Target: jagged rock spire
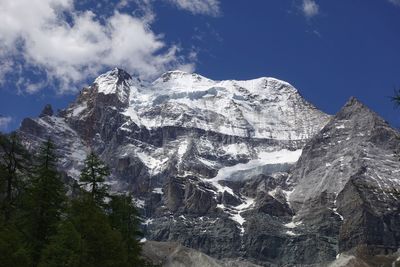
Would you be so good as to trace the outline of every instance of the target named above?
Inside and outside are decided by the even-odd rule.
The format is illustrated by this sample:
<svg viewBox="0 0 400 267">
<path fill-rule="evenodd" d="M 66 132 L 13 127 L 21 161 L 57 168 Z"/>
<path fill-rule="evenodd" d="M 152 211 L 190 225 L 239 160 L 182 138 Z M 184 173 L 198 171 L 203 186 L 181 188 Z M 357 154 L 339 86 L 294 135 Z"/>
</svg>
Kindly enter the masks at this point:
<svg viewBox="0 0 400 267">
<path fill-rule="evenodd" d="M 39 116 L 39 117 L 52 116 L 53 116 L 54 113 L 51 105 L 50 104 L 46 104 L 43 109 Z"/>
</svg>

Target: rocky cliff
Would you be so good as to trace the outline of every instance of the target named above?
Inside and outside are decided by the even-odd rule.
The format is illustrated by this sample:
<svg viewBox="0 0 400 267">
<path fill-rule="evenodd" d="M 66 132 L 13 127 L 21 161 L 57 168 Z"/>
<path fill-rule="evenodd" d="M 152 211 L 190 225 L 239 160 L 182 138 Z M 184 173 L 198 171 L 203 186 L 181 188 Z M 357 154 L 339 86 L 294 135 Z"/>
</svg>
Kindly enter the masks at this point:
<svg viewBox="0 0 400 267">
<path fill-rule="evenodd" d="M 334 117 L 325 114 L 306 101 L 291 84 L 272 78 L 262 78 L 245 81 L 214 81 L 197 74 L 174 71 L 166 73 L 151 83 L 139 81 L 120 69 L 115 69 L 98 77 L 90 87 L 84 88 L 70 106 L 54 115 L 50 107 L 46 107 L 38 118 L 27 118 L 22 123 L 19 134 L 28 148 L 33 149 L 49 135 L 56 142 L 60 156 L 60 169 L 65 172 L 67 182 L 78 178 L 83 159 L 90 150 L 97 151 L 113 170 L 108 182 L 115 191 L 132 192 L 144 218 L 143 228 L 148 240 L 177 242 L 182 245 L 202 252 L 217 259 L 245 260 L 263 266 L 324 266 L 333 262 L 338 255 L 372 255 L 394 253 L 399 246 L 400 236 L 399 214 L 400 192 L 399 162 L 395 155 L 399 148 L 398 142 L 399 134 L 377 115 L 355 99 L 351 99 Z"/>
</svg>

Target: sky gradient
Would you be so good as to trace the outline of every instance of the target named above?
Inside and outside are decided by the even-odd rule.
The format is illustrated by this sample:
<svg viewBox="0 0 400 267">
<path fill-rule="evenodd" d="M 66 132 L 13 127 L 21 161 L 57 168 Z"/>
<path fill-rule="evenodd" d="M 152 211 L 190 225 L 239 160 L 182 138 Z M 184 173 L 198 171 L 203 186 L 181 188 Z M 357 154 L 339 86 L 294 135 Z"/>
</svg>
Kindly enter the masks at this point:
<svg viewBox="0 0 400 267">
<path fill-rule="evenodd" d="M 73 99 L 80 89 L 90 83 L 100 74 L 114 67 L 120 67 L 135 75 L 150 81 L 167 70 L 182 69 L 195 72 L 214 80 L 233 79 L 249 79 L 266 76 L 282 79 L 294 85 L 306 99 L 323 111 L 332 114 L 336 113 L 351 96 L 355 96 L 396 127 L 400 126 L 400 110 L 395 109 L 389 98 L 400 84 L 400 0 L 272 0 L 236 1 L 200 0 L 126 0 L 120 1 L 24 0 L 0 1 L 0 78 L 0 130 L 9 131 L 17 128 L 24 117 L 36 117 L 46 103 L 51 103 L 55 109 L 65 108 Z M 34 16 L 25 15 L 10 2 L 19 4 L 27 9 L 33 10 Z"/>
</svg>

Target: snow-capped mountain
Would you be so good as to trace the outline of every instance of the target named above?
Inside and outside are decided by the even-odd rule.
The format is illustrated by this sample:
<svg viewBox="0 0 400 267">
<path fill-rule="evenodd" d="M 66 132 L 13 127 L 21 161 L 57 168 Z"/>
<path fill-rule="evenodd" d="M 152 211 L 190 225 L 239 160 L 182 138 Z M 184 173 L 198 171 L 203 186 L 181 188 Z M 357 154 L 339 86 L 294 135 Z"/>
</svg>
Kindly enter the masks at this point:
<svg viewBox="0 0 400 267">
<path fill-rule="evenodd" d="M 172 71 L 164 74 L 152 83 L 146 86 L 134 80 L 125 71 L 115 69 L 98 77 L 91 89 L 97 90 L 97 94 L 112 96 L 120 102 L 119 108 L 127 119 L 122 128 L 128 131 L 131 124 L 148 130 L 165 127 L 174 127 L 193 128 L 233 136 L 249 138 L 302 141 L 309 138 L 326 122 L 326 116 L 302 98 L 294 87 L 287 83 L 273 78 L 262 78 L 245 81 L 213 81 L 197 74 L 191 74 L 179 71 Z M 81 118 L 82 112 L 89 111 L 87 101 L 79 101 L 77 105 L 73 105 L 67 110 L 69 118 Z"/>
<path fill-rule="evenodd" d="M 398 133 L 362 104 L 353 99 L 334 117 L 321 112 L 303 98 L 293 86 L 286 82 L 266 77 L 244 81 L 215 81 L 199 75 L 178 71 L 167 72 L 151 83 L 143 82 L 120 69 L 114 69 L 96 78 L 91 86 L 83 89 L 73 103 L 55 116 L 48 106 L 38 118 L 23 120 L 19 133 L 27 147 L 33 149 L 48 135 L 56 142 L 61 159 L 60 168 L 70 180 L 78 178 L 83 159 L 90 150 L 98 152 L 113 170 L 109 181 L 114 191 L 128 191 L 133 193 L 144 217 L 144 228 L 147 240 L 174 241 L 217 258 L 245 259 L 256 264 L 267 266 L 286 265 L 308 265 L 323 266 L 335 260 L 337 254 L 361 247 L 393 252 L 400 241 L 400 226 L 392 220 L 398 219 L 399 191 L 399 178 L 395 170 L 400 168 L 399 162 L 393 158 L 393 150 L 397 148 Z M 369 236 L 368 228 L 377 226 L 377 234 L 394 235 L 389 243 Z M 365 197 L 361 184 L 365 184 L 375 197 Z M 369 237 L 352 239 L 347 231 Z M 351 200 L 355 197 L 354 190 L 362 191 L 355 205 Z M 350 212 L 360 212 L 358 221 L 351 217 Z M 383 223 L 371 223 L 363 218 L 373 218 Z M 372 207 L 367 217 L 364 202 Z M 358 226 L 366 231 L 357 232 Z"/>
</svg>

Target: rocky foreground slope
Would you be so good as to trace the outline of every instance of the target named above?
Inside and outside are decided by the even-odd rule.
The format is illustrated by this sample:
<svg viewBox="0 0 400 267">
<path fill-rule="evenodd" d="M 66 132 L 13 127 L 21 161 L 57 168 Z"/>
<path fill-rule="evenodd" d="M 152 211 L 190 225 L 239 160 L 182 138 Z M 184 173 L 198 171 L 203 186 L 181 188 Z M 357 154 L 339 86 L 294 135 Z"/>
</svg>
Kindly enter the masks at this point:
<svg viewBox="0 0 400 267">
<path fill-rule="evenodd" d="M 262 78 L 246 81 L 214 81 L 199 75 L 176 71 L 166 73 L 152 83 L 143 83 L 118 68 L 97 77 L 92 86 L 83 89 L 71 105 L 55 115 L 48 106 L 38 118 L 27 118 L 22 123 L 19 134 L 28 148 L 33 149 L 49 135 L 56 142 L 60 156 L 60 169 L 64 171 L 67 181 L 77 180 L 84 157 L 91 150 L 97 151 L 113 170 L 109 182 L 115 191 L 132 192 L 144 218 L 143 226 L 147 240 L 176 242 L 186 247 L 198 250 L 216 259 L 269 266 L 324 266 L 356 261 L 371 265 L 377 254 L 389 255 L 380 260 L 391 264 L 400 245 L 400 163 L 393 153 L 399 149 L 399 133 L 368 108 L 353 98 L 333 117 L 321 112 L 301 97 L 297 90 L 288 83 L 271 78 Z"/>
</svg>

